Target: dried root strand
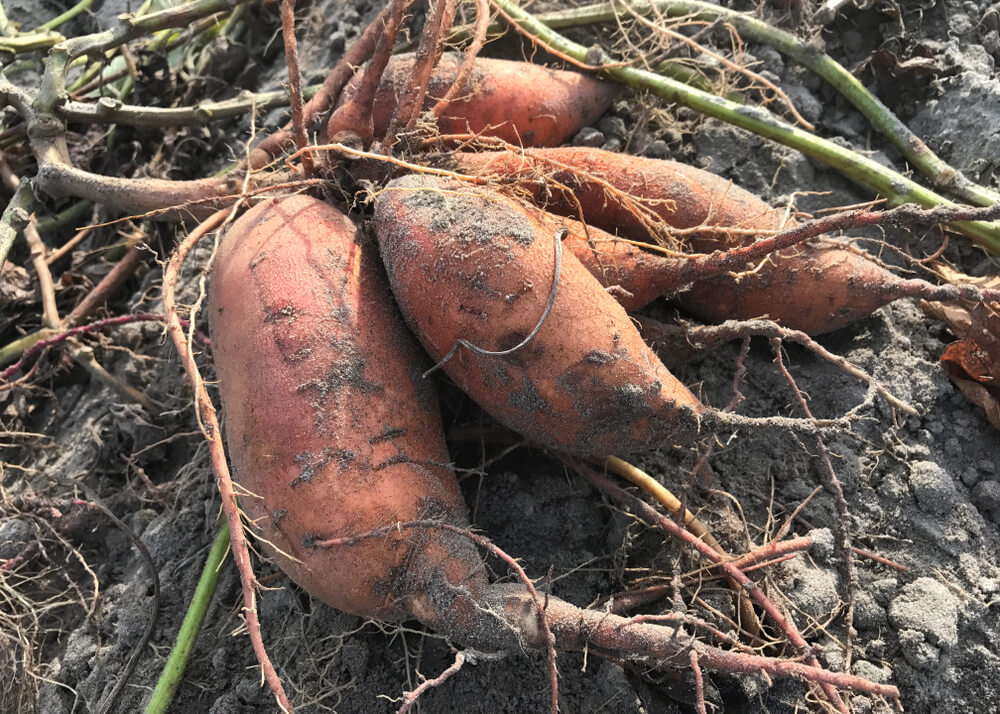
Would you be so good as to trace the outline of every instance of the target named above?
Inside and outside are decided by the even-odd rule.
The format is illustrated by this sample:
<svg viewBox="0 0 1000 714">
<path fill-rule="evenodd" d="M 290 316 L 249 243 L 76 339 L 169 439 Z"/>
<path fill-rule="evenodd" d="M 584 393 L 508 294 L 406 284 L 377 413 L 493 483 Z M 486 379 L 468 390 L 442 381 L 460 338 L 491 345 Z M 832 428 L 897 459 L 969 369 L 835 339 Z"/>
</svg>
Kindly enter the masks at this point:
<svg viewBox="0 0 1000 714">
<path fill-rule="evenodd" d="M 297 148 L 301 150 L 309 143 L 305 124 L 303 106 L 303 99 L 301 87 L 301 77 L 295 33 L 295 20 L 294 16 L 295 0 L 282 0 L 280 9 L 284 45 L 289 82 L 289 91 L 293 130 Z M 313 170 L 312 159 L 308 154 L 303 157 L 303 167 L 306 174 L 311 174 Z"/>
<path fill-rule="evenodd" d="M 399 100 L 385 136 L 384 145 L 391 148 L 396 142 L 400 132 L 407 131 L 412 129 L 420 112 L 434 68 L 440 60 L 444 47 L 444 40 L 453 25 L 455 8 L 454 0 L 437 0 L 432 3 L 432 12 L 426 23 L 417 52 L 410 83 L 403 97 Z"/>
<path fill-rule="evenodd" d="M 853 650 L 855 596 L 859 587 L 850 530 L 851 520 L 843 487 L 832 464 L 829 450 L 821 436 L 816 436 L 816 445 L 831 489 L 834 493 L 837 518 L 836 527 L 839 546 L 842 552 L 847 583 L 847 606 L 844 623 L 846 632 L 845 653 L 845 667 L 850 668 Z M 812 413 L 805 397 L 785 365 L 782 355 L 780 340 L 772 337 L 771 344 L 778 369 L 792 388 L 799 406 L 807 417 L 811 417 Z"/>
<path fill-rule="evenodd" d="M 334 142 L 349 135 L 359 136 L 363 146 L 368 147 L 372 142 L 374 134 L 374 126 L 372 120 L 372 110 L 378 86 L 388 64 L 392 49 L 399 32 L 405 13 L 414 0 L 391 0 L 389 7 L 390 11 L 384 20 L 383 29 L 370 62 L 364 70 L 357 94 L 334 111 L 326 127 L 326 137 L 328 142 Z"/>
<path fill-rule="evenodd" d="M 442 529 L 468 538 L 511 567 L 521 582 L 491 586 L 479 607 L 480 621 L 471 624 L 468 636 L 482 643 L 493 642 L 503 650 L 513 646 L 496 629 L 498 619 L 518 635 L 513 647 L 517 649 L 523 646 L 548 649 L 552 687 L 551 711 L 558 711 L 554 661 L 556 650 L 579 650 L 587 647 L 603 655 L 650 664 L 663 668 L 679 668 L 690 666 L 692 652 L 696 653 L 700 664 L 710 670 L 734 673 L 762 673 L 783 677 L 794 677 L 819 684 L 840 712 L 848 712 L 837 690 L 848 689 L 866 692 L 898 701 L 898 689 L 892 686 L 875 683 L 853 675 L 833 672 L 820 667 L 811 656 L 808 663 L 724 650 L 704 644 L 679 628 L 647 623 L 640 618 L 626 618 L 602 611 L 583 609 L 549 595 L 542 599 L 525 573 L 513 558 L 486 539 L 466 529 L 430 519 L 397 523 L 357 535 L 314 542 L 317 548 L 348 545 L 412 528 Z M 593 484 L 596 478 L 586 474 Z M 808 651 L 803 640 L 801 649 Z"/>
<path fill-rule="evenodd" d="M 313 127 L 314 122 L 325 115 L 337 101 L 343 89 L 354 75 L 355 68 L 365 63 L 372 55 L 392 9 L 392 4 L 387 4 L 348 50 L 337 64 L 328 74 L 319 90 L 303 108 L 303 123 L 308 127 Z M 265 166 L 292 144 L 293 138 L 289 124 L 264 139 L 253 149 L 245 164 L 251 170 L 259 169 Z"/>
<path fill-rule="evenodd" d="M 222 225 L 233 212 L 228 209 L 216 212 L 200 224 L 178 245 L 164 272 L 163 287 L 164 309 L 168 317 L 168 328 L 194 392 L 203 433 L 209 445 L 212 467 L 222 499 L 222 506 L 229 526 L 232 552 L 241 580 L 245 618 L 250 639 L 262 673 L 283 712 L 290 714 L 293 709 L 278 675 L 268 657 L 261 633 L 256 604 L 256 580 L 252 569 L 246 537 L 234 487 L 228 467 L 220 428 L 215 409 L 200 373 L 178 313 L 175 295 L 177 277 L 182 263 L 194 245 L 204 236 Z"/>
<path fill-rule="evenodd" d="M 441 99 L 432 107 L 432 112 L 435 117 L 440 117 L 464 86 L 474 67 L 474 62 L 485 42 L 489 26 L 489 9 L 488 0 L 475 0 L 476 8 L 476 19 L 473 38 L 466 51 L 454 81 L 452 85 Z"/>
<path fill-rule="evenodd" d="M 749 592 L 754 601 L 762 608 L 774 624 L 781 629 L 794 647 L 803 653 L 809 652 L 809 646 L 791 620 L 787 618 L 777 605 L 771 600 L 740 570 L 721 558 L 714 550 L 669 519 L 664 517 L 640 499 L 628 493 L 584 464 L 570 460 L 569 464 L 585 477 L 590 483 L 616 501 L 624 505 L 648 522 L 656 524 L 683 542 L 694 547 L 705 557 L 715 562 L 734 580 Z M 809 678 L 813 681 L 819 682 L 828 701 L 839 711 L 847 714 L 846 705 L 837 691 L 837 685 L 830 679 Z M 725 655 L 715 654 L 717 666 L 724 669 L 729 666 L 737 667 L 739 658 L 746 656 L 732 652 Z M 806 659 L 807 666 L 822 671 L 815 656 L 810 654 Z M 706 665 L 712 667 L 711 660 L 706 656 Z M 762 666 L 760 671 L 770 671 Z M 750 671 L 736 669 L 727 671 Z M 897 691 L 892 696 L 899 696 Z M 734 658 L 727 661 L 726 657 Z"/>
<path fill-rule="evenodd" d="M 407 714 L 417 702 L 420 696 L 429 689 L 439 686 L 461 669 L 465 663 L 467 658 L 474 662 L 474 657 L 466 652 L 457 652 L 452 664 L 436 677 L 431 679 L 426 680 L 413 690 L 405 693 L 403 702 L 397 711 L 397 714 Z"/>
</svg>

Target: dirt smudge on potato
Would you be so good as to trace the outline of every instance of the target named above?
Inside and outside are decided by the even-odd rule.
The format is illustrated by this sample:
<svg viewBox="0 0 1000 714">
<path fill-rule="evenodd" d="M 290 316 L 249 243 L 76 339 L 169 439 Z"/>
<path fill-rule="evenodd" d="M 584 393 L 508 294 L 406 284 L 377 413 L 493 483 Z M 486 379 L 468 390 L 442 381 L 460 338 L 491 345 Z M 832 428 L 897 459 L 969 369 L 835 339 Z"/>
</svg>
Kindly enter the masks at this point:
<svg viewBox="0 0 1000 714">
<path fill-rule="evenodd" d="M 402 437 L 406 434 L 406 429 L 386 426 L 381 433 L 369 439 L 369 444 L 372 445 Z"/>
<path fill-rule="evenodd" d="M 516 408 L 531 414 L 536 413 L 544 409 L 548 408 L 548 404 L 536 388 L 529 380 L 525 379 L 522 383 L 521 389 L 510 393 L 509 400 L 510 404 Z"/>
</svg>

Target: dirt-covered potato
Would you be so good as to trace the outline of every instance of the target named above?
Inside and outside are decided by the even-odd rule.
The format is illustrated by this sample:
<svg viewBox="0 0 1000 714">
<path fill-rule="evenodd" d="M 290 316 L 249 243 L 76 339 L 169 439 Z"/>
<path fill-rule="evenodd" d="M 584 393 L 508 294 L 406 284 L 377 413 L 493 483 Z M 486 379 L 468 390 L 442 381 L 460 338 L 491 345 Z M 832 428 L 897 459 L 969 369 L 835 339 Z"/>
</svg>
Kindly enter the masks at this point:
<svg viewBox="0 0 1000 714">
<path fill-rule="evenodd" d="M 625 311 L 569 251 L 564 251 L 552 308 L 529 343 L 505 355 L 486 355 L 462 345 L 443 365 L 450 377 L 494 417 L 539 444 L 588 456 L 628 453 L 692 440 L 703 407 L 697 398 L 667 370 L 643 340 Z M 540 322 L 552 293 L 557 228 L 536 209 L 522 206 L 497 194 L 447 180 L 412 175 L 391 182 L 376 200 L 374 226 L 393 290 L 404 315 L 433 359 L 440 360 L 462 339 L 486 351 L 507 351 L 523 342 Z"/>
<path fill-rule="evenodd" d="M 457 589 L 476 593 L 486 581 L 478 554 L 467 540 L 438 530 L 410 529 L 349 545 L 319 548 L 314 543 L 328 538 L 355 536 L 398 521 L 435 518 L 457 526 L 468 525 L 467 509 L 451 469 L 432 383 L 420 377 L 426 366 L 420 350 L 399 317 L 385 283 L 376 253 L 348 218 L 318 199 L 299 196 L 260 203 L 239 219 L 225 235 L 212 272 L 210 313 L 213 352 L 220 384 L 229 449 L 238 482 L 247 492 L 240 501 L 271 556 L 293 579 L 317 597 L 346 612 L 388 620 L 416 617 L 449 632 L 448 612 Z"/>
<path fill-rule="evenodd" d="M 552 69 L 529 63 L 477 57 L 471 75 L 436 121 L 441 134 L 473 133 L 496 137 L 517 145 L 532 146 L 557 146 L 569 140 L 577 131 L 597 120 L 620 92 L 619 86 L 581 73 Z M 389 62 L 377 91 L 371 115 L 376 139 L 384 136 L 401 94 L 409 86 L 415 61 L 413 54 L 394 56 Z M 448 92 L 457 77 L 463 57 L 456 53 L 444 53 L 432 74 L 423 108 L 428 110 Z M 359 74 L 345 89 L 340 101 L 342 106 L 358 94 Z"/>
</svg>

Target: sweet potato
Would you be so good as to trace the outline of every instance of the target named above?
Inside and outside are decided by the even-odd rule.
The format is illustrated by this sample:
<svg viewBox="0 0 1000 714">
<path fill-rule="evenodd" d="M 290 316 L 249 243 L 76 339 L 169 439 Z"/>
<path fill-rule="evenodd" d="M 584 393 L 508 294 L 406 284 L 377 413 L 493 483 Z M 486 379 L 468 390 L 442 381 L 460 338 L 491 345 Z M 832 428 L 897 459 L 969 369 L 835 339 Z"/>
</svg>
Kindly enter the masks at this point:
<svg viewBox="0 0 1000 714">
<path fill-rule="evenodd" d="M 507 355 L 486 355 L 463 346 L 442 366 L 450 377 L 494 417 L 541 445 L 585 455 L 621 454 L 693 440 L 704 406 L 663 365 L 643 341 L 624 310 L 569 251 L 564 253 L 552 308 L 532 340 Z M 552 293 L 555 254 L 553 226 L 538 209 L 522 207 L 514 201 L 448 180 L 411 176 L 392 181 L 376 200 L 373 223 L 391 285 L 403 313 L 433 359 L 441 360 L 461 339 L 489 352 L 508 350 L 523 342 L 539 323 Z"/>
<path fill-rule="evenodd" d="M 641 623 L 599 610 L 583 610 L 549 595 L 540 598 L 521 569 L 524 584 L 489 585 L 475 542 L 499 551 L 468 531 L 466 509 L 447 461 L 436 405 L 414 343 L 396 315 L 372 251 L 348 219 L 320 201 L 301 196 L 259 204 L 235 223 L 224 239 L 214 266 L 210 302 L 210 323 L 233 467 L 246 492 L 240 503 L 275 562 L 311 593 L 346 612 L 388 620 L 415 618 L 473 649 L 518 652 L 527 647 L 549 650 L 553 708 L 557 705 L 554 650 L 587 648 L 619 658 L 669 666 L 696 653 L 702 666 L 741 672 L 751 665 L 770 674 L 833 678 L 840 686 L 865 686 L 864 681 L 795 663 L 720 650 L 701 643 L 675 627 Z M 511 411 L 523 410 L 553 432 L 547 441 L 561 447 L 568 439 L 582 452 L 613 447 L 608 432 L 619 428 L 630 442 L 663 428 L 676 437 L 693 424 L 702 406 L 661 367 L 639 338 L 624 312 L 569 253 L 560 275 L 557 306 L 535 342 L 500 362 L 460 353 L 451 362 L 467 366 L 465 384 L 496 380 L 494 394 L 511 396 Z M 397 267 L 396 290 L 431 313 L 417 320 L 445 343 L 467 327 L 468 336 L 501 344 L 526 328 L 553 271 L 549 228 L 529 215 L 512 212 L 510 202 L 471 194 L 461 186 L 410 178 L 395 182 L 380 196 L 376 211 L 385 253 Z M 399 282 L 456 271 L 452 285 Z M 550 398 L 562 417 L 550 419 L 540 400 Z M 453 252 L 435 256 L 423 252 L 437 242 Z M 584 398 L 607 401 L 607 413 L 588 406 Z M 607 417 L 607 425 L 582 425 Z M 440 233 L 450 226 L 454 240 Z"/>
<path fill-rule="evenodd" d="M 676 162 L 641 158 L 593 149 L 560 148 L 535 150 L 528 158 L 510 153 L 463 154 L 454 157 L 458 167 L 463 171 L 523 178 L 524 184 L 535 189 L 536 199 L 558 214 L 577 215 L 577 205 L 556 192 L 547 193 L 539 179 L 539 170 L 574 189 L 588 223 L 636 240 L 652 240 L 650 224 L 635 215 L 626 205 L 613 199 L 598 182 L 581 178 L 577 172 L 585 172 L 643 201 L 643 205 L 673 228 L 690 229 L 705 225 L 751 229 L 751 233 L 727 234 L 716 231 L 686 235 L 689 249 L 696 252 L 711 252 L 751 242 L 757 237 L 752 230 L 772 231 L 793 227 L 797 223 L 746 191 L 716 175 Z M 837 329 L 867 315 L 899 296 L 893 289 L 900 279 L 863 255 L 827 240 L 800 245 L 772 255 L 762 266 L 747 266 L 748 274 L 737 277 L 724 275 L 695 283 L 675 298 L 690 311 L 705 320 L 745 319 L 766 316 L 788 326 L 814 335 Z M 647 286 L 645 277 L 636 277 L 630 290 L 647 295 L 681 287 L 667 277 L 657 289 Z M 642 267 L 647 274 L 655 274 L 657 262 L 667 272 L 674 263 L 649 257 Z M 620 249 L 633 263 L 641 259 L 632 250 Z"/>
<path fill-rule="evenodd" d="M 431 382 L 421 378 L 424 357 L 394 308 L 373 246 L 365 241 L 348 218 L 317 199 L 297 195 L 282 201 L 268 200 L 252 208 L 228 230 L 213 267 L 210 301 L 211 334 L 226 423 L 227 439 L 237 480 L 250 493 L 240 502 L 273 559 L 298 583 L 325 602 L 349 613 L 392 621 L 415 616 L 442 631 L 453 631 L 455 589 L 474 595 L 486 585 L 479 556 L 467 540 L 435 530 L 408 530 L 350 545 L 316 549 L 317 540 L 358 535 L 397 521 L 434 518 L 460 527 L 468 524 L 467 510 L 449 462 Z"/>
<path fill-rule="evenodd" d="M 680 269 L 686 261 L 682 258 L 675 258 L 653 253 L 594 226 L 587 226 L 576 220 L 544 213 L 538 216 L 554 231 L 563 226 L 568 231 L 563 244 L 579 261 L 612 295 L 627 312 L 634 312 L 661 296 L 672 294 L 684 285 L 679 279 Z"/>
<path fill-rule="evenodd" d="M 479 57 L 465 86 L 438 119 L 438 129 L 442 134 L 465 133 L 480 133 L 523 146 L 557 146 L 602 115 L 620 91 L 617 85 L 577 73 L 550 69 L 529 63 Z M 401 92 L 407 89 L 412 76 L 414 55 L 407 54 L 393 57 L 389 63 L 376 94 L 372 115 L 375 138 L 384 137 Z M 463 58 L 457 53 L 445 53 L 432 74 L 423 109 L 428 110 L 447 93 L 455 79 Z M 343 91 L 340 106 L 349 101 L 357 94 L 360 74 Z"/>
</svg>

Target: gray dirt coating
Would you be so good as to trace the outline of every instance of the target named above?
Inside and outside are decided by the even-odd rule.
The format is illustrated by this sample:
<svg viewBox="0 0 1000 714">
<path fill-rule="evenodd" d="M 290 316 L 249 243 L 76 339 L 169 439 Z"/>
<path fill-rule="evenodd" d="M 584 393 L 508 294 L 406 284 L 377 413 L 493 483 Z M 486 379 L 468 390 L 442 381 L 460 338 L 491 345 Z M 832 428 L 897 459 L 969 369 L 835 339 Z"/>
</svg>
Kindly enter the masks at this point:
<svg viewBox="0 0 1000 714">
<path fill-rule="evenodd" d="M 906 569 L 858 557 L 851 671 L 899 687 L 906 712 L 1000 712 L 1000 440 L 983 416 L 949 382 L 937 362 L 951 336 L 913 303 L 899 303 L 821 339 L 823 344 L 871 373 L 920 414 L 895 417 L 878 401 L 852 435 L 829 442 L 850 510 L 854 544 Z M 107 368 L 165 406 L 162 416 L 147 418 L 86 376 L 61 381 L 47 393 L 2 397 L 6 429 L 50 435 L 53 440 L 10 449 L 3 459 L 35 470 L 5 469 L 2 486 L 15 497 L 28 489 L 67 494 L 72 479 L 87 478 L 117 512 L 147 545 L 160 574 L 163 592 L 157 626 L 117 710 L 139 711 L 164 662 L 214 534 L 218 500 L 180 366 L 157 326 L 131 326 L 111 332 L 111 341 L 154 359 L 137 361 L 120 352 L 101 352 Z M 974 179 L 996 186 L 1000 140 L 1000 14 L 991 0 L 935 1 L 844 8 L 841 18 L 815 39 L 859 76 L 935 149 Z M 520 560 L 530 575 L 562 597 L 583 607 L 654 572 L 668 578 L 697 566 L 680 548 L 606 504 L 600 495 L 544 455 L 521 448 L 479 473 L 482 461 L 477 441 L 451 443 L 476 526 Z M 400 694 L 446 669 L 453 657 L 446 643 L 413 629 L 364 623 L 313 600 L 266 564 L 258 564 L 264 640 L 299 712 L 394 712 Z M 74 538 L 101 584 L 93 614 L 65 607 L 35 667 L 43 676 L 35 709 L 46 714 L 94 712 L 141 636 L 152 605 L 150 580 L 133 548 L 120 532 L 96 516 Z M 712 478 L 689 479 L 690 454 L 650 453 L 639 464 L 688 499 L 720 540 L 733 551 L 745 548 L 744 521 L 755 544 L 766 542 L 786 515 L 826 480 L 814 444 L 779 435 L 725 434 L 711 459 Z M 680 109 L 672 126 L 647 125 L 640 102 L 628 101 L 580 140 L 683 160 L 719 173 L 778 205 L 798 191 L 825 192 L 797 198 L 805 211 L 871 199 L 833 172 L 791 151 Z M 238 634 L 239 585 L 230 561 L 222 570 L 218 591 L 171 711 L 232 714 L 275 710 L 244 634 Z M 768 587 L 786 594 L 790 611 L 827 667 L 844 668 L 844 599 L 848 588 L 836 543 L 836 507 L 829 488 L 812 499 L 792 533 L 814 536 L 813 552 L 769 571 Z M 559 658 L 561 708 L 572 713 L 691 713 L 690 677 L 636 674 L 591 654 L 567 653 Z M 549 706 L 544 657 L 529 654 L 477 662 L 421 698 L 423 712 L 545 712 Z M 745 59 L 782 87 L 821 133 L 842 139 L 901 170 L 901 158 L 833 91 L 770 48 L 748 45 Z M 332 0 L 302 5 L 300 46 L 309 82 L 318 79 L 372 14 L 373 6 Z M 818 711 L 798 682 L 707 674 L 705 693 L 717 712 Z M 818 416 L 840 415 L 864 399 L 864 386 L 793 345 L 784 360 Z M 750 346 L 742 414 L 795 414 L 794 399 L 764 342 Z M 712 406 L 728 404 L 739 345 L 735 343 L 676 371 Z M 996 263 L 954 237 L 944 255 L 970 274 L 996 273 Z M 156 309 L 160 270 L 155 266 L 114 310 Z M 481 416 L 445 384 L 442 401 L 448 425 L 479 425 Z M 0 535 L 3 556 L 29 540 L 33 521 L 3 517 Z M 936 251 L 940 236 L 891 233 L 886 238 L 922 256 Z M 197 275 L 210 253 L 196 250 L 183 274 L 182 302 L 197 299 Z M 285 80 L 280 53 L 272 52 L 257 68 L 261 90 Z M 857 694 L 850 699 L 854 713 L 894 711 L 886 702 Z M 710 582 L 698 591 L 715 609 L 732 611 L 731 599 Z M 171 485 L 153 495 L 120 457 L 130 455 L 153 483 Z M 10 14 L 30 27 L 30 2 L 5 3 Z M 88 574 L 67 564 L 84 594 L 94 591 Z M 769 18 L 794 30 L 794 10 Z M 265 128 L 284 120 L 280 111 L 265 116 Z M 812 2 L 786 4 L 808 17 Z M 648 611 L 670 611 L 669 597 Z M 247 139 L 247 121 L 230 138 Z"/>
</svg>

